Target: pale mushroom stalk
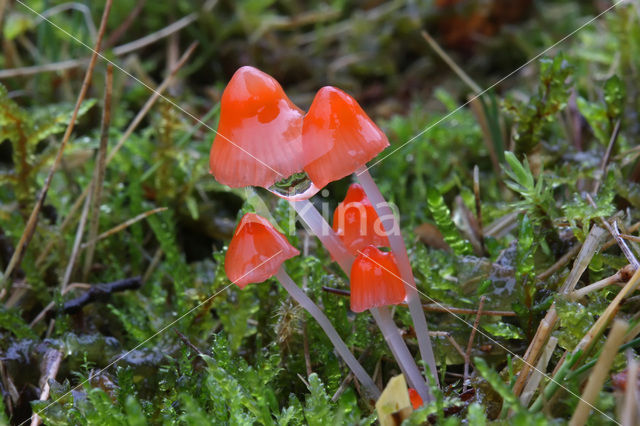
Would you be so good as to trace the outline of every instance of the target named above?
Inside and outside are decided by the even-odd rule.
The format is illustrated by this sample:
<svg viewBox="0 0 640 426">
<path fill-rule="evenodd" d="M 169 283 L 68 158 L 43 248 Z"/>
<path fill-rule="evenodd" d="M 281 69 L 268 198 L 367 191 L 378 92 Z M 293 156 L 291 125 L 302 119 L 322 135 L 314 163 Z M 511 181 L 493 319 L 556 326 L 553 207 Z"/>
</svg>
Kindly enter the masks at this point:
<svg viewBox="0 0 640 426">
<path fill-rule="evenodd" d="M 399 330 L 391 317 L 388 307 L 369 309 L 382 333 L 393 355 L 411 387 L 415 388 L 424 401 L 428 402 L 433 400 L 429 389 L 403 339 Z M 348 251 L 340 239 L 309 200 L 290 202 L 301 218 L 313 234 L 317 236 L 325 247 L 349 277 L 354 258 Z"/>
<path fill-rule="evenodd" d="M 365 166 L 355 172 L 355 173 L 367 196 L 374 207 L 384 227 L 390 243 L 391 249 L 397 260 L 402 280 L 405 285 L 407 296 L 407 302 L 415 329 L 421 356 L 430 371 L 436 386 L 439 386 L 435 358 L 429 335 L 428 327 L 418 292 L 405 245 L 397 219 Z"/>
<path fill-rule="evenodd" d="M 290 277 L 285 270 L 281 267 L 278 271 L 275 276 L 291 297 L 311 315 L 318 323 L 332 343 L 337 352 L 351 370 L 357 379 L 363 386 L 368 396 L 373 399 L 377 399 L 380 395 L 380 391 L 375 384 L 372 379 L 353 355 L 350 351 L 329 320 L 322 311 Z"/>
</svg>

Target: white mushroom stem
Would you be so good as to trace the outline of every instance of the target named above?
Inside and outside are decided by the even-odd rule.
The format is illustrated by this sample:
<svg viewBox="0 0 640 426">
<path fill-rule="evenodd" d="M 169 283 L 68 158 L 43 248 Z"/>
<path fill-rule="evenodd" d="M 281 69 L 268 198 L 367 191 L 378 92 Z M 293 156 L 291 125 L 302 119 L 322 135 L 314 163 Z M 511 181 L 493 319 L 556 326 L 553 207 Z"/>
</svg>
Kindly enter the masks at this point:
<svg viewBox="0 0 640 426">
<path fill-rule="evenodd" d="M 398 263 L 399 271 L 407 293 L 407 302 L 417 337 L 421 357 L 430 370 L 436 386 L 439 386 L 437 374 L 437 368 L 424 311 L 420 300 L 407 252 L 398 221 L 389 205 L 385 200 L 366 167 L 359 168 L 355 173 L 369 200 L 373 205 L 383 225 L 389 239 L 392 251 Z"/>
<path fill-rule="evenodd" d="M 416 390 L 425 402 L 433 401 L 430 391 L 417 367 L 413 358 L 404 341 L 387 308 L 384 308 L 375 308 L 370 310 L 388 345 L 393 355 L 410 385 Z M 317 236 L 325 247 L 347 275 L 349 276 L 354 257 L 346 248 L 339 238 L 309 200 L 290 202 L 301 218 L 313 234 Z"/>
<path fill-rule="evenodd" d="M 368 397 L 375 400 L 380 396 L 380 392 L 372 379 L 362 366 L 352 354 L 329 320 L 323 312 L 290 277 L 285 270 L 281 267 L 276 274 L 276 277 L 292 298 L 301 306 L 316 320 L 332 343 L 338 354 L 349 367 L 357 379 L 362 385 Z"/>
</svg>

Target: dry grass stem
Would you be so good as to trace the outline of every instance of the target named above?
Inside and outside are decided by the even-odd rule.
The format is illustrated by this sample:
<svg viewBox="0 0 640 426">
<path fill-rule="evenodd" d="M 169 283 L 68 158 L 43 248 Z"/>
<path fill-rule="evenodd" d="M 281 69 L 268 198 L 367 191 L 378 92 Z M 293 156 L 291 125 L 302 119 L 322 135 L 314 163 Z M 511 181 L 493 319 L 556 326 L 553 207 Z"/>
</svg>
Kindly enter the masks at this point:
<svg viewBox="0 0 640 426">
<path fill-rule="evenodd" d="M 61 287 L 61 291 L 64 291 L 70 281 L 74 268 L 84 234 L 85 227 L 91 202 L 91 196 L 86 198 L 85 202 L 78 225 L 72 251 L 66 268 Z"/>
<path fill-rule="evenodd" d="M 97 38 L 93 51 L 74 109 L 51 168 L 45 180 L 43 187 L 30 216 L 24 230 L 6 269 L 0 287 L 8 286 L 11 282 L 11 276 L 14 268 L 20 264 L 24 252 L 28 246 L 34 234 L 37 224 L 38 216 L 46 198 L 48 190 L 54 175 L 61 161 L 65 149 L 75 125 L 79 110 L 83 102 L 92 78 L 94 68 L 99 54 L 101 43 L 105 30 L 112 3 L 112 0 L 106 0 Z"/>
<path fill-rule="evenodd" d="M 113 81 L 113 66 L 109 64 L 106 72 L 104 102 L 101 128 L 100 141 L 96 162 L 95 173 L 90 187 L 92 188 L 91 203 L 91 215 L 89 223 L 89 229 L 88 240 L 92 241 L 96 240 L 99 228 L 100 209 L 106 164 L 106 154 L 108 143 L 109 130 L 111 119 L 111 104 Z M 84 281 L 86 281 L 93 261 L 93 257 L 95 249 L 95 243 L 86 246 L 85 261 L 82 276 Z"/>
<path fill-rule="evenodd" d="M 618 319 L 614 323 L 595 366 L 590 375 L 577 407 L 569 423 L 570 426 L 581 426 L 586 424 L 589 415 L 593 406 L 597 401 L 598 395 L 610 370 L 619 347 L 622 343 L 626 332 L 628 328 L 628 322 Z"/>
<path fill-rule="evenodd" d="M 107 167 L 120 149 L 146 116 L 152 107 L 162 95 L 162 94 L 170 84 L 171 80 L 179 70 L 186 62 L 199 43 L 194 42 L 187 49 L 171 72 L 152 94 L 131 122 L 112 150 L 110 151 L 106 161 Z M 59 228 L 59 233 L 62 234 L 69 224 L 82 204 L 82 203 L 89 192 L 90 186 L 87 186 L 79 197 L 76 199 Z M 47 243 L 35 262 L 40 267 L 56 243 L 55 239 Z"/>
<path fill-rule="evenodd" d="M 165 207 L 160 207 L 145 212 L 138 215 L 108 230 L 99 235 L 94 239 L 82 244 L 81 247 L 83 249 L 92 245 L 94 245 L 101 240 L 113 235 L 142 220 L 154 214 L 162 212 L 168 209 Z"/>
<path fill-rule="evenodd" d="M 632 358 L 633 356 L 629 351 L 628 355 L 627 382 L 620 417 L 622 426 L 634 426 L 640 424 L 639 412 L 640 408 L 639 404 L 640 400 L 640 396 L 638 393 L 638 374 L 640 366 L 638 360 Z"/>
<path fill-rule="evenodd" d="M 558 338 L 552 336 L 549 339 L 540 357 L 536 366 L 536 370 L 532 373 L 529 379 L 526 383 L 520 398 L 520 400 L 524 407 L 528 406 L 533 396 L 538 388 L 543 377 L 543 372 L 545 372 L 552 355 L 557 345 Z"/>
<path fill-rule="evenodd" d="M 632 275 L 634 271 L 632 265 L 628 265 L 609 277 L 603 279 L 594 283 L 569 293 L 568 298 L 572 300 L 578 300 L 588 294 L 606 287 L 610 285 L 622 282 L 626 282 Z"/>
</svg>

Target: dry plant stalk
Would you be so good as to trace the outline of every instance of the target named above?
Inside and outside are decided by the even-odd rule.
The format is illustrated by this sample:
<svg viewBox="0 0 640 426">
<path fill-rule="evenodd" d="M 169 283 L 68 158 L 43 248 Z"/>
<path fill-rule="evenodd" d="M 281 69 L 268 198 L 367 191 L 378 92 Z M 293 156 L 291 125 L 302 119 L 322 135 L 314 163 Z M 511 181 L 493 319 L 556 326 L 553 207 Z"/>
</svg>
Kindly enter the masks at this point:
<svg viewBox="0 0 640 426">
<path fill-rule="evenodd" d="M 557 320 L 557 314 L 555 304 L 550 307 L 540 325 L 523 358 L 524 362 L 513 389 L 515 395 L 519 396 L 523 389 L 533 365 L 537 363 L 540 356 L 540 351 L 545 345 L 554 327 Z M 594 225 L 588 235 L 581 247 L 572 269 L 558 292 L 559 294 L 564 295 L 568 294 L 573 291 L 580 277 L 584 272 L 590 263 L 606 233 L 604 229 Z"/>
<path fill-rule="evenodd" d="M 91 203 L 91 216 L 89 224 L 89 233 L 88 240 L 91 241 L 95 240 L 98 233 L 99 225 L 100 209 L 106 164 L 106 152 L 108 144 L 108 136 L 111 119 L 111 104 L 113 81 L 113 66 L 108 64 L 106 73 L 103 111 L 101 127 L 100 141 L 96 163 L 95 173 L 90 186 L 92 188 Z M 85 259 L 82 278 L 86 282 L 92 264 L 95 248 L 95 243 L 88 244 Z"/>
<path fill-rule="evenodd" d="M 186 62 L 199 43 L 193 42 L 182 56 L 176 65 L 162 83 L 152 94 L 134 118 L 107 157 L 106 163 L 107 167 L 120 149 L 128 139 L 145 117 L 152 107 L 162 95 L 162 94 L 170 84 L 172 79 L 179 70 Z M 59 228 L 59 234 L 62 234 L 73 218 L 87 196 L 90 189 L 90 185 L 88 185 L 76 200 Z M 56 243 L 56 240 L 50 240 L 36 260 L 36 266 L 41 266 Z"/>
<path fill-rule="evenodd" d="M 613 284 L 627 281 L 632 275 L 634 271 L 633 266 L 629 264 L 612 275 L 608 277 L 569 293 L 568 298 L 572 300 L 578 300 L 590 293 L 601 289 Z"/>
<path fill-rule="evenodd" d="M 588 379 L 587 383 L 574 414 L 569 423 L 570 426 L 580 426 L 585 424 L 592 408 L 595 403 L 617 353 L 619 347 L 622 343 L 626 332 L 628 328 L 628 322 L 618 319 L 615 321 L 596 364 Z"/>
<path fill-rule="evenodd" d="M 22 259 L 24 252 L 28 246 L 35 232 L 37 224 L 39 213 L 44 203 L 49 188 L 54 175 L 62 159 L 63 153 L 73 131 L 79 110 L 83 102 L 92 78 L 94 68 L 98 57 L 101 44 L 106 28 L 108 18 L 112 4 L 112 0 L 106 0 L 105 6 L 101 20 L 98 35 L 90 62 L 86 72 L 73 112 L 66 130 L 64 134 L 53 164 L 45 180 L 43 187 L 19 241 L 5 271 L 0 287 L 8 287 L 11 283 L 11 276 L 15 267 L 19 265 Z"/>
<path fill-rule="evenodd" d="M 530 378 L 527 382 L 521 395 L 520 400 L 524 407 L 528 406 L 532 398 L 542 379 L 543 375 L 547 368 L 549 362 L 558 342 L 558 338 L 554 337 L 550 337 L 548 342 L 536 366 L 536 371 L 533 372 Z"/>
</svg>

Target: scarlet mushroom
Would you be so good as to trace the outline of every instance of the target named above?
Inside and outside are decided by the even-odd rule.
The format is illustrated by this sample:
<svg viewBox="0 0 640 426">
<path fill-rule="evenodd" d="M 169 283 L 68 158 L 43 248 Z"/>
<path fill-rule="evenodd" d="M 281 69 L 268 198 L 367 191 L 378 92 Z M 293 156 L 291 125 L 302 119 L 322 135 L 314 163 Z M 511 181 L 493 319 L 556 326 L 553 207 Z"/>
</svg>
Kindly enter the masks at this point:
<svg viewBox="0 0 640 426">
<path fill-rule="evenodd" d="M 297 182 L 300 173 L 304 165 L 301 138 L 303 111 L 292 103 L 276 80 L 267 74 L 253 67 L 245 66 L 237 70 L 224 90 L 220 105 L 220 117 L 218 129 L 210 153 L 210 171 L 219 182 L 232 187 L 258 186 L 270 189 L 277 181 L 286 180 L 291 184 L 305 185 L 304 178 Z M 318 191 L 307 181 L 304 189 L 309 191 L 309 197 Z"/>
<path fill-rule="evenodd" d="M 303 121 L 302 135 L 305 169 L 311 181 L 320 189 L 328 183 L 355 172 L 374 208 L 382 221 L 390 242 L 391 248 L 398 260 L 400 272 L 407 291 L 407 301 L 416 332 L 421 356 L 430 369 L 435 382 L 437 385 L 436 363 L 428 332 L 426 320 L 418 294 L 403 238 L 401 234 L 399 225 L 391 209 L 382 196 L 366 167 L 366 162 L 372 159 L 389 145 L 387 138 L 351 96 L 336 88 L 328 86 L 319 90 L 314 99 L 310 108 Z"/>
<path fill-rule="evenodd" d="M 377 387 L 371 378 L 353 355 L 323 312 L 290 277 L 282 266 L 285 260 L 298 255 L 299 251 L 292 246 L 285 237 L 273 227 L 269 221 L 254 213 L 247 213 L 241 219 L 235 231 L 225 257 L 225 271 L 230 280 L 242 289 L 250 283 L 261 282 L 271 277 L 275 276 L 292 298 L 304 308 L 319 324 L 334 346 L 337 352 L 345 362 L 363 386 L 368 396 L 376 400 L 380 393 Z"/>
<path fill-rule="evenodd" d="M 393 254 L 389 252 L 384 252 L 371 245 L 361 250 L 352 266 L 350 277 L 351 294 L 350 299 L 351 310 L 355 312 L 362 312 L 370 308 L 399 304 L 404 302 L 406 295 L 405 288 L 401 279 Z"/>
<path fill-rule="evenodd" d="M 318 91 L 303 121 L 302 134 L 302 140 L 304 155 L 304 169 L 313 183 L 320 189 L 330 182 L 349 175 L 373 158 L 389 145 L 387 138 L 383 132 L 376 126 L 352 97 L 339 89 L 327 85 Z"/>
<path fill-rule="evenodd" d="M 369 246 L 361 250 L 353 263 L 350 275 L 351 297 L 351 309 L 355 312 L 361 312 L 368 309 L 374 317 L 408 382 L 415 388 L 424 399 L 429 401 L 432 399 L 428 388 L 409 351 L 401 338 L 387 306 L 402 303 L 405 299 L 406 294 L 404 284 L 400 276 L 393 254 L 389 252 L 383 252 L 373 246 Z"/>
<path fill-rule="evenodd" d="M 379 247 L 390 247 L 388 238 L 379 221 L 379 217 L 374 208 L 368 199 L 361 185 L 355 183 L 350 185 L 345 198 L 337 207 L 334 212 L 333 223 L 333 228 L 336 233 L 342 240 L 349 251 L 354 255 L 369 245 L 373 245 Z"/>
</svg>

